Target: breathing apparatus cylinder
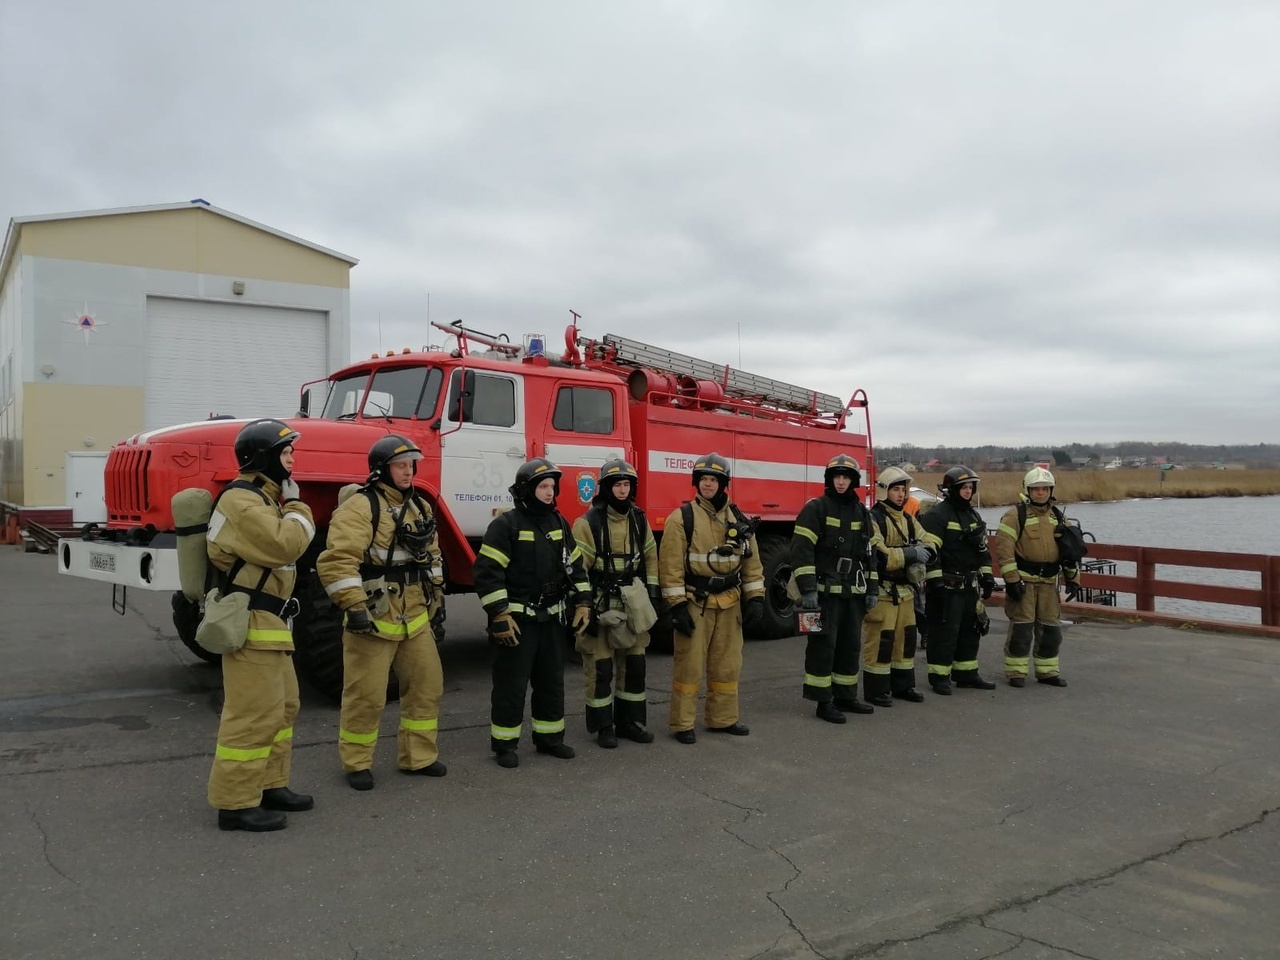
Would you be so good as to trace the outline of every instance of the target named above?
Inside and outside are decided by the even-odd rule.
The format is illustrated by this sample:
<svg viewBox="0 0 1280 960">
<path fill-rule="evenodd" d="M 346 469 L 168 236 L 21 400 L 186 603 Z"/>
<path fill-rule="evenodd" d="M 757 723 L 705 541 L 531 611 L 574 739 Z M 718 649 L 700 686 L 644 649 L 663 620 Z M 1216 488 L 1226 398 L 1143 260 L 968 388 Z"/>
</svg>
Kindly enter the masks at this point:
<svg viewBox="0 0 1280 960">
<path fill-rule="evenodd" d="M 174 519 L 180 584 L 183 595 L 193 603 L 202 601 L 205 596 L 205 585 L 208 572 L 207 533 L 213 505 L 213 495 L 205 488 L 189 488 L 174 495 L 171 500 L 171 508 Z"/>
</svg>

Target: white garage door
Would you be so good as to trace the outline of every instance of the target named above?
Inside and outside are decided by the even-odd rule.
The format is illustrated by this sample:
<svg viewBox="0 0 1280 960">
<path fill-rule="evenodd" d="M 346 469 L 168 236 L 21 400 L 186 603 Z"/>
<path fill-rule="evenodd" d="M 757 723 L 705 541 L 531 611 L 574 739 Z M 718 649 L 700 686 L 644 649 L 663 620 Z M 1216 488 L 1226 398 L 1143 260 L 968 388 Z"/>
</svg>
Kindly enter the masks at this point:
<svg viewBox="0 0 1280 960">
<path fill-rule="evenodd" d="M 150 429 L 207 419 L 212 414 L 228 414 L 239 418 L 295 416 L 301 383 L 328 376 L 327 314 L 320 312 L 235 304 L 147 298 L 147 359 L 145 429 Z"/>
</svg>

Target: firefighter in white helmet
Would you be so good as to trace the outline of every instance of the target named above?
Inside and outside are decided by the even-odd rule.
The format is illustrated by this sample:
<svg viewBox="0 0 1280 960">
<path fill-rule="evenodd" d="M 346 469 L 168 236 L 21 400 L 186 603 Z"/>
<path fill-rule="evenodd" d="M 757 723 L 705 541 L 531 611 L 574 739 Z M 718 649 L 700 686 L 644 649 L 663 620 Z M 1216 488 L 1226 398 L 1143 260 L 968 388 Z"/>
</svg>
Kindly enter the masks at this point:
<svg viewBox="0 0 1280 960">
<path fill-rule="evenodd" d="M 248 630 L 243 647 L 222 656 L 224 699 L 208 790 L 208 800 L 218 811 L 218 825 L 222 830 L 271 831 L 286 827 L 286 812 L 309 810 L 314 805 L 312 797 L 295 793 L 288 787 L 293 726 L 299 707 L 299 691 L 291 656 L 294 648 L 290 625 L 299 605 L 291 598 L 295 580 L 294 563 L 303 555 L 315 534 L 311 510 L 301 501 L 298 484 L 291 478 L 294 445 L 301 435 L 279 420 L 267 419 L 250 422 L 238 434 L 234 447 L 240 474 L 217 499 L 206 533 L 208 562 L 219 572 L 222 594 L 243 593 L 249 596 Z"/>
<path fill-rule="evenodd" d="M 699 689 L 705 668 L 706 684 L 705 722 L 708 730 L 739 736 L 749 735 L 749 728 L 739 720 L 738 687 L 742 664 L 743 628 L 751 629 L 762 622 L 764 613 L 764 575 L 752 523 L 729 499 L 730 467 L 726 459 L 713 452 L 696 460 L 691 474 L 697 497 L 668 516 L 659 550 L 660 581 L 663 599 L 670 605 L 675 636 L 669 727 L 678 743 L 696 743 L 695 725 Z"/>
<path fill-rule="evenodd" d="M 1059 656 L 1062 639 L 1058 577 L 1064 578 L 1068 600 L 1074 600 L 1080 593 L 1078 566 L 1063 564 L 1057 533 L 1066 519 L 1054 505 L 1055 477 L 1046 469 L 1037 466 L 1025 475 L 1021 503 L 1007 511 L 1001 519 L 995 539 L 995 551 L 1005 586 L 1009 631 L 1005 646 L 1005 673 L 1011 687 L 1024 687 L 1034 646 L 1035 675 L 1038 683 L 1064 688 L 1068 683 L 1060 674 Z"/>
<path fill-rule="evenodd" d="M 350 787 L 362 791 L 374 788 L 372 768 L 390 672 L 394 668 L 399 684 L 398 768 L 404 773 L 443 777 L 448 770 L 438 758 L 438 718 L 443 689 L 442 669 L 430 620 L 441 599 L 443 569 L 432 509 L 414 489 L 413 480 L 422 452 L 412 441 L 393 433 L 374 442 L 368 454 L 369 479 L 332 513 L 326 550 L 319 556 L 315 571 L 331 600 L 346 613 L 342 639 L 344 679 L 338 737 L 339 755 Z"/>
<path fill-rule="evenodd" d="M 922 703 L 924 696 L 915 687 L 915 656 L 919 633 L 916 620 L 914 585 L 924 581 L 927 565 L 935 559 L 940 540 L 905 510 L 912 478 L 900 468 L 890 466 L 879 474 L 876 485 L 877 502 L 871 511 L 871 521 L 877 529 L 879 600 L 864 620 L 863 665 L 866 699 L 877 706 L 891 706 L 893 699 Z"/>
<path fill-rule="evenodd" d="M 822 628 L 807 637 L 802 698 L 816 702 L 816 717 L 831 723 L 844 724 L 847 713 L 870 714 L 875 709 L 858 701 L 857 689 L 863 619 L 870 619 L 879 596 L 877 567 L 873 558 L 878 537 L 868 511 L 858 497 L 862 469 L 854 457 L 842 452 L 831 459 L 824 470 L 824 495 L 807 500 L 796 520 L 789 554 L 803 610 L 820 610 Z"/>
</svg>

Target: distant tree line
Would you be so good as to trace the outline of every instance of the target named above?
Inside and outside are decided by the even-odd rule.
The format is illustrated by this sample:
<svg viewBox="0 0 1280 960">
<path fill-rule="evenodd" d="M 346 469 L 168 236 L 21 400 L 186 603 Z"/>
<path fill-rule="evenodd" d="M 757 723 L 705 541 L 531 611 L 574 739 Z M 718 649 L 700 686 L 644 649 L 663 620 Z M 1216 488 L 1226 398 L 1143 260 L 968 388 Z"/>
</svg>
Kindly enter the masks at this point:
<svg viewBox="0 0 1280 960">
<path fill-rule="evenodd" d="M 1118 458 L 1125 462 L 1144 460 L 1150 465 L 1160 458 L 1169 463 L 1207 463 L 1240 464 L 1249 468 L 1280 468 L 1280 444 L 1226 445 L 1208 445 L 1167 442 L 1124 441 L 1110 444 L 1060 444 L 1035 447 L 987 445 L 972 447 L 921 447 L 910 444 L 876 448 L 876 461 L 882 465 L 911 461 L 919 468 L 934 460 L 945 465 L 962 463 L 974 469 L 1018 469 L 1025 463 L 1047 460 L 1059 469 L 1094 468 Z"/>
</svg>

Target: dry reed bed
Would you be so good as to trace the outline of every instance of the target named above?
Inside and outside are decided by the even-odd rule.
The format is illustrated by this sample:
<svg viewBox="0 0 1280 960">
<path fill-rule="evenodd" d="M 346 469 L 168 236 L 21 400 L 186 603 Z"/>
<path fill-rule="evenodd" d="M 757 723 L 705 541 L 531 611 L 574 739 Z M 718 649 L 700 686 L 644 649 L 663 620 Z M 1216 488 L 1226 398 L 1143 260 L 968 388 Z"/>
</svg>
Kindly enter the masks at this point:
<svg viewBox="0 0 1280 960">
<path fill-rule="evenodd" d="M 1062 502 L 1111 501 L 1133 498 L 1192 498 L 1279 495 L 1280 491 L 1280 470 L 1128 470 L 1107 471 L 1056 472 L 1055 498 Z M 980 473 L 980 504 L 988 506 L 1008 505 L 1017 502 L 1024 472 Z M 942 477 L 942 473 L 922 473 L 914 475 L 913 485 L 934 493 Z"/>
</svg>

